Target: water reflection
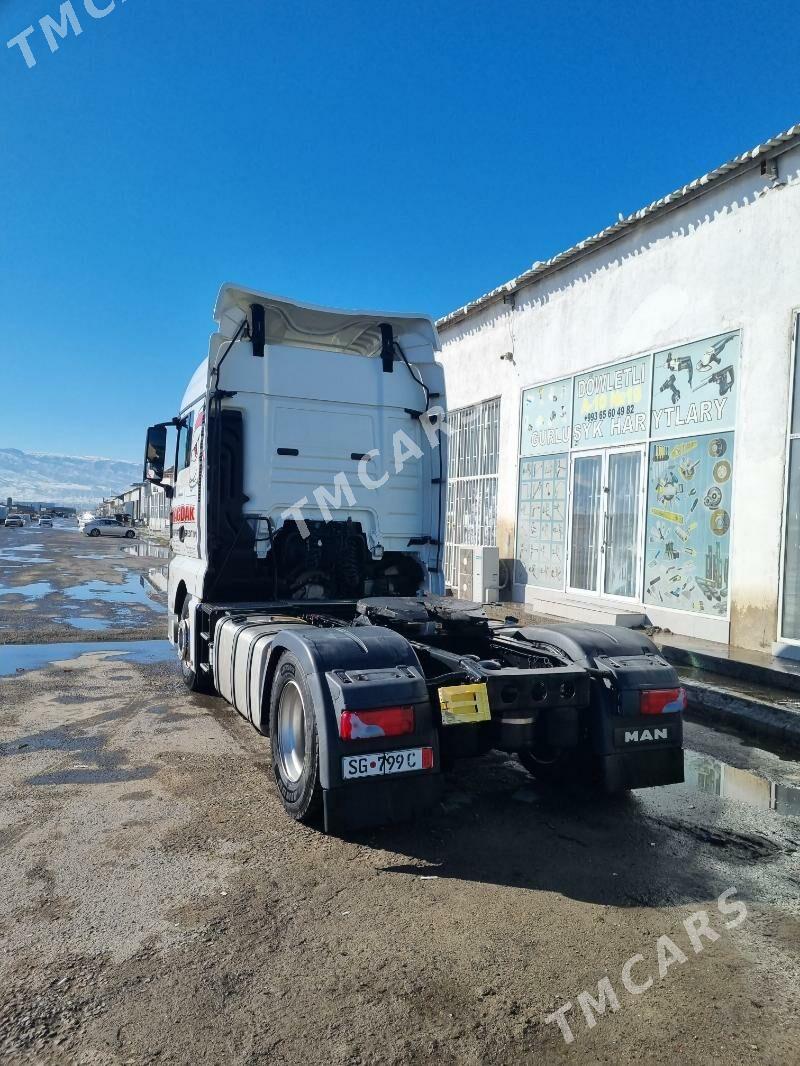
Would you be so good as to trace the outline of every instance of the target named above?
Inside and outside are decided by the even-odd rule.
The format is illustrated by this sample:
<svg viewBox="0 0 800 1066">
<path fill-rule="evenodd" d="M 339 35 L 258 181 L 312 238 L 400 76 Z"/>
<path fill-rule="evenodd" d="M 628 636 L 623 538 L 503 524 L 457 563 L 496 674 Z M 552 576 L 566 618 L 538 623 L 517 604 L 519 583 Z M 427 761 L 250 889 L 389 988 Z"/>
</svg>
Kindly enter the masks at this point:
<svg viewBox="0 0 800 1066">
<path fill-rule="evenodd" d="M 50 562 L 50 560 L 36 554 L 45 546 L 42 544 L 36 543 L 31 545 L 16 545 L 12 547 L 0 549 L 0 562 L 5 563 L 17 563 L 33 565 L 43 563 Z"/>
<path fill-rule="evenodd" d="M 15 586 L 0 586 L 0 596 L 21 596 L 27 599 L 34 600 L 39 600 L 53 593 L 55 590 L 54 586 L 49 582 L 36 582 L 25 585 Z"/>
<path fill-rule="evenodd" d="M 121 551 L 127 554 L 142 557 L 147 557 L 163 559 L 170 559 L 170 550 L 168 546 L 156 544 L 148 541 L 137 541 L 131 544 L 122 546 Z"/>
<path fill-rule="evenodd" d="M 114 584 L 98 579 L 63 589 L 61 594 L 71 599 L 88 602 L 95 601 L 111 603 L 116 605 L 135 603 L 155 611 L 160 611 L 164 608 L 151 598 L 146 587 L 142 585 L 139 575 L 133 573 L 128 575 L 124 581 L 118 584 Z"/>
<path fill-rule="evenodd" d="M 86 654 L 102 654 L 105 658 L 115 660 L 127 659 L 139 663 L 154 663 L 169 660 L 174 654 L 167 640 L 145 640 L 125 642 L 77 642 L 50 644 L 0 646 L 0 676 L 13 675 L 16 671 L 38 669 L 51 664 L 59 664 Z"/>
<path fill-rule="evenodd" d="M 112 621 L 91 616 L 74 616 L 65 618 L 59 620 L 75 629 L 86 631 L 101 631 L 109 629 L 117 620 Z"/>
<path fill-rule="evenodd" d="M 746 803 L 760 810 L 770 810 L 789 815 L 800 815 L 800 786 L 777 783 L 751 771 L 732 766 L 714 758 L 697 752 L 686 750 L 684 756 L 685 786 L 710 795 Z"/>
</svg>

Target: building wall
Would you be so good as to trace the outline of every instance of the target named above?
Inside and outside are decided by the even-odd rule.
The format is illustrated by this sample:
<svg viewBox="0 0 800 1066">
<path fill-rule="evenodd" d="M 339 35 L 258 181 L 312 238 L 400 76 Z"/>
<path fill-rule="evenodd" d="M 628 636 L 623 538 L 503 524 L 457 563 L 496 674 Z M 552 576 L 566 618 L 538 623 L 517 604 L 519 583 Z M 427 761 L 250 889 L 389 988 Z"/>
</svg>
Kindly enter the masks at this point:
<svg viewBox="0 0 800 1066">
<path fill-rule="evenodd" d="M 514 557 L 521 391 L 529 385 L 740 328 L 741 346 L 731 538 L 730 634 L 696 627 L 691 618 L 676 616 L 671 629 L 707 635 L 749 648 L 769 647 L 776 638 L 793 314 L 800 306 L 800 149 L 793 148 L 778 159 L 778 187 L 756 167 L 706 191 L 692 201 L 634 227 L 612 243 L 526 286 L 515 294 L 515 307 L 500 301 L 461 320 L 440 325 L 449 407 L 455 408 L 501 395 L 500 472 L 498 491 L 498 542 L 502 556 Z"/>
<path fill-rule="evenodd" d="M 169 526 L 169 501 L 163 488 L 158 485 L 150 485 L 147 500 L 147 512 L 146 519 L 148 528 L 154 531 L 166 531 Z"/>
</svg>

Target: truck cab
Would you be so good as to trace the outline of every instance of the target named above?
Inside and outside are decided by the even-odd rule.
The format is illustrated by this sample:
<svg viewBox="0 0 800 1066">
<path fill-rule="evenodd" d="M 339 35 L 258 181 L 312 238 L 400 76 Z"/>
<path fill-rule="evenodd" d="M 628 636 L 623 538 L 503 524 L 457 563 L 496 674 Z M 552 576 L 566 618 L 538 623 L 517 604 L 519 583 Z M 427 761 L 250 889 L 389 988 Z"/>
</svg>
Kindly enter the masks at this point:
<svg viewBox="0 0 800 1066">
<path fill-rule="evenodd" d="M 171 546 L 174 557 L 168 586 L 174 641 L 186 601 L 291 599 L 322 600 L 376 594 L 443 593 L 441 529 L 444 518 L 444 448 L 436 423 L 443 410 L 443 373 L 434 356 L 439 343 L 431 321 L 419 316 L 333 311 L 225 285 L 214 308 L 219 331 L 211 337 L 209 354 L 192 377 L 178 413 L 174 492 L 171 503 Z"/>
<path fill-rule="evenodd" d="M 208 355 L 193 374 L 175 417 L 148 430 L 144 477 L 163 486 L 170 500 L 169 632 L 188 688 L 222 696 L 272 742 L 274 780 L 288 814 L 308 821 L 322 810 L 325 828 L 356 827 L 406 817 L 434 803 L 444 767 L 460 755 L 476 755 L 498 746 L 517 753 L 537 776 L 549 776 L 576 751 L 592 757 L 594 774 L 611 790 L 682 780 L 681 713 L 685 700 L 675 674 L 647 638 L 608 627 L 527 629 L 488 620 L 482 606 L 445 596 L 443 565 L 447 452 L 445 387 L 435 326 L 425 315 L 327 309 L 229 284 L 220 289 Z M 671 715 L 656 732 L 643 729 L 638 693 L 651 692 L 645 713 Z M 175 429 L 174 478 L 166 483 L 168 428 Z M 621 738 L 637 735 L 636 752 Z"/>
</svg>

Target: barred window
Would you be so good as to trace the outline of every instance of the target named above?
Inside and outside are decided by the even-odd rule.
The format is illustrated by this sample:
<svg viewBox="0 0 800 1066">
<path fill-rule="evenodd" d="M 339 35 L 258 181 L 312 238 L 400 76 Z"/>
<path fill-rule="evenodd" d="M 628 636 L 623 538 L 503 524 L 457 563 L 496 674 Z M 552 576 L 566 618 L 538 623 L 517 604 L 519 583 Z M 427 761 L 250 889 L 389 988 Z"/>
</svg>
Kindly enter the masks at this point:
<svg viewBox="0 0 800 1066">
<path fill-rule="evenodd" d="M 500 397 L 450 412 L 447 419 L 450 427 L 449 444 L 447 523 L 445 561 L 445 581 L 452 587 L 458 586 L 458 548 L 462 545 L 496 545 L 497 492 L 499 459 L 499 429 Z"/>
</svg>

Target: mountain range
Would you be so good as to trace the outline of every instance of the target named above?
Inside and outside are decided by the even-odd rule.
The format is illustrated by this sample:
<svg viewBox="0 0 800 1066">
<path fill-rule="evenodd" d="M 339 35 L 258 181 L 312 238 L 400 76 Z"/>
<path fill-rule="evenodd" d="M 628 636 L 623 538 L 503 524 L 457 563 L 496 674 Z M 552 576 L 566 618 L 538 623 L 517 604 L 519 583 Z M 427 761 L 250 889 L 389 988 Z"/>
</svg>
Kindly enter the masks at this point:
<svg viewBox="0 0 800 1066">
<path fill-rule="evenodd" d="M 89 456 L 71 456 L 22 451 L 12 448 L 0 448 L 0 502 L 5 503 L 7 497 L 24 502 L 42 502 L 80 507 L 94 507 L 105 497 L 118 494 L 135 482 L 141 480 L 142 468 L 140 463 Z"/>
</svg>

